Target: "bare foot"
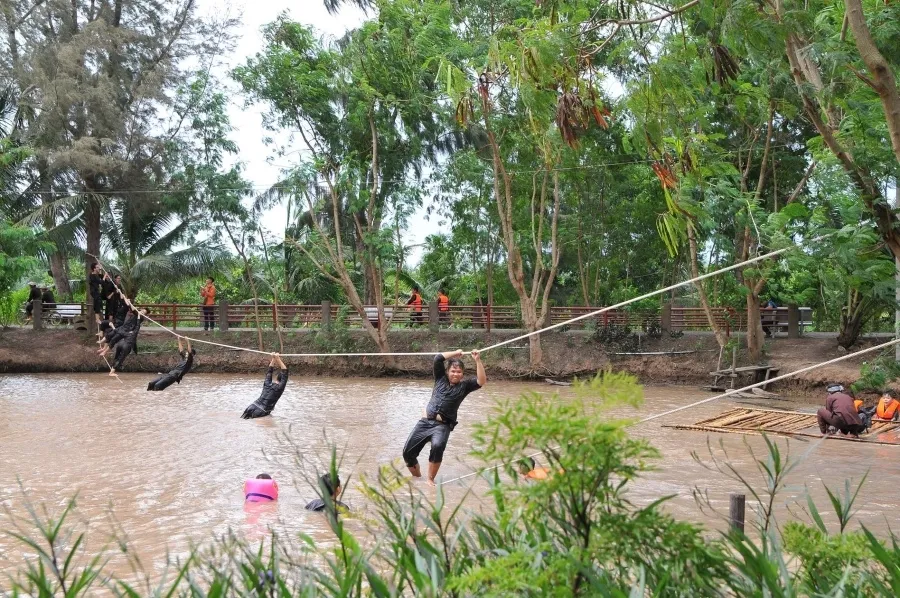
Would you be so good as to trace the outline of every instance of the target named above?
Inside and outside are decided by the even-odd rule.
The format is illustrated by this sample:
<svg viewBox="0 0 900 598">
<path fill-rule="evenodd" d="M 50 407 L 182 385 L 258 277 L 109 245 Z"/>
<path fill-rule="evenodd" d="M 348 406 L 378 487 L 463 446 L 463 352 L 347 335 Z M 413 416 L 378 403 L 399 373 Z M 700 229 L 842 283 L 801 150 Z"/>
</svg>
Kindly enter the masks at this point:
<svg viewBox="0 0 900 598">
<path fill-rule="evenodd" d="M 108 376 L 112 377 L 116 376 L 116 374 L 114 370 L 111 370 Z"/>
<path fill-rule="evenodd" d="M 427 481 L 428 485 L 434 487 L 436 486 L 435 481 L 434 479 L 430 478 L 428 478 Z"/>
</svg>

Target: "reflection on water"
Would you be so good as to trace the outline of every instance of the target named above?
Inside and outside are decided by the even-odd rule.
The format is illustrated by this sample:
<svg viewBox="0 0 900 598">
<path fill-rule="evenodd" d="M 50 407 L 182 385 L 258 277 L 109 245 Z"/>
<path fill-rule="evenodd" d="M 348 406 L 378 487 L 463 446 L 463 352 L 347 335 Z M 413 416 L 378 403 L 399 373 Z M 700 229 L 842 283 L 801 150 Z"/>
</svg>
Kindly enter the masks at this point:
<svg viewBox="0 0 900 598">
<path fill-rule="evenodd" d="M 125 374 L 121 382 L 103 375 L 22 375 L 0 378 L 0 501 L 15 516 L 25 515 L 18 479 L 31 500 L 57 510 L 78 493 L 77 520 L 100 530 L 111 529 L 110 519 L 117 521 L 145 562 L 161 563 L 167 554 L 184 554 L 192 543 L 232 530 L 252 540 L 261 540 L 270 527 L 290 536 L 302 532 L 324 541 L 330 538 L 323 515 L 303 510 L 306 503 L 315 497 L 311 482 L 327 460 L 329 440 L 345 451 L 342 478 L 352 475 L 343 499 L 357 513 L 366 509 L 355 482 L 360 474 L 374 475 L 378 465 L 394 461 L 399 467 L 401 447 L 430 394 L 431 384 L 427 380 L 293 378 L 271 419 L 240 420 L 243 409 L 257 397 L 262 384 L 262 371 L 258 377 L 195 375 L 159 394 L 145 391 L 147 376 Z M 900 473 L 900 449 L 889 446 L 861 446 L 856 443 L 791 441 L 792 453 L 811 452 L 790 478 L 793 485 L 779 499 L 779 514 L 786 519 L 787 509 L 809 487 L 823 511 L 827 502 L 821 481 L 842 485 L 846 477 L 859 478 L 870 465 L 874 472 L 861 495 L 858 519 L 881 532 L 897 525 L 898 499 L 889 481 Z M 631 431 L 646 438 L 663 453 L 658 469 L 633 486 L 632 499 L 641 504 L 672 494 L 668 509 L 678 516 L 718 526 L 718 522 L 700 513 L 690 493 L 695 485 L 707 490 L 714 504 L 727 510 L 728 493 L 741 490 L 726 478 L 695 463 L 690 452 L 706 453 L 707 434 L 661 428 L 661 423 L 692 423 L 734 405 L 724 401 L 677 414 L 668 422 L 655 421 Z M 469 472 L 478 464 L 466 454 L 471 446 L 471 423 L 484 419 L 494 401 L 527 391 L 562 392 L 563 401 L 569 391 L 537 383 L 492 382 L 482 391 L 470 396 L 459 411 L 460 424 L 451 436 L 441 473 L 446 480 Z M 732 464 L 747 475 L 755 475 L 748 447 L 762 456 L 765 444 L 759 436 L 709 435 L 715 446 L 722 440 Z M 692 388 L 649 387 L 641 414 L 655 413 L 709 396 Z M 276 503 L 243 504 L 243 480 L 267 471 L 280 483 L 280 500 Z M 0 572 L 23 553 L 9 537 L 0 535 Z M 462 498 L 467 485 L 455 483 L 446 488 L 450 502 Z M 90 534 L 92 548 L 102 546 L 108 538 L 99 530 Z"/>
</svg>

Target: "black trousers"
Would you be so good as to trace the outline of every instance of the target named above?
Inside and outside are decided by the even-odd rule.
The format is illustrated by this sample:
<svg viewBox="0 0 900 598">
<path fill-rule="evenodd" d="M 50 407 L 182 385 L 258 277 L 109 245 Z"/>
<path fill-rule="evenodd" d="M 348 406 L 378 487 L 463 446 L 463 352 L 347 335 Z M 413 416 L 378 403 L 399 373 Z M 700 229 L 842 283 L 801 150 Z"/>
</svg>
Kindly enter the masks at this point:
<svg viewBox="0 0 900 598">
<path fill-rule="evenodd" d="M 116 343 L 115 350 L 113 368 L 118 371 L 122 366 L 125 359 L 134 349 L 134 343 L 129 341 L 128 339 L 125 339 Z"/>
<path fill-rule="evenodd" d="M 210 306 L 204 305 L 202 309 L 203 311 L 203 316 L 204 330 L 215 330 L 215 306 Z"/>
<path fill-rule="evenodd" d="M 174 374 L 164 373 L 159 376 L 148 384 L 147 391 L 161 391 L 172 385 L 173 383 L 177 382 L 177 378 Z"/>
<path fill-rule="evenodd" d="M 417 423 L 409 436 L 403 449 L 403 459 L 408 467 L 415 467 L 418 463 L 417 458 L 427 443 L 431 443 L 429 462 L 434 463 L 441 463 L 444 451 L 448 442 L 451 430 L 450 425 L 433 420 L 422 418 Z"/>
</svg>

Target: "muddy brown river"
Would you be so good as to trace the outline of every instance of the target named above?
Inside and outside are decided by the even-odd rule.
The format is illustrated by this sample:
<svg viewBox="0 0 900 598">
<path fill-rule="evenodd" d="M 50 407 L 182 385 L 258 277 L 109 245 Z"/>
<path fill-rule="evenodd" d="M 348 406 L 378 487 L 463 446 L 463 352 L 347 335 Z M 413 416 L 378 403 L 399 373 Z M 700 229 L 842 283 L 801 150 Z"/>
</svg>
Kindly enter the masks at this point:
<svg viewBox="0 0 900 598">
<path fill-rule="evenodd" d="M 252 540 L 261 538 L 269 527 L 289 536 L 302 532 L 326 542 L 331 538 L 322 515 L 303 510 L 315 495 L 303 475 L 314 475 L 328 457 L 329 440 L 344 451 L 342 478 L 352 475 L 343 498 L 356 513 L 364 513 L 367 505 L 354 482 L 360 472 L 375 474 L 379 465 L 399 460 L 401 448 L 432 390 L 428 380 L 293 378 L 272 417 L 246 421 L 238 416 L 259 393 L 263 376 L 193 375 L 162 393 L 146 392 L 147 375 L 122 375 L 121 382 L 103 375 L 67 375 L 20 375 L 0 377 L 0 411 L 0 526 L 5 530 L 26 513 L 26 501 L 58 512 L 76 493 L 78 497 L 73 523 L 89 529 L 90 547 L 96 550 L 109 540 L 112 528 L 119 527 L 144 561 L 158 568 L 168 556 L 184 555 L 192 544 L 231 530 Z M 900 447 L 791 440 L 792 455 L 808 453 L 789 479 L 790 484 L 776 502 L 779 519 L 785 521 L 805 503 L 806 487 L 832 523 L 822 482 L 841 487 L 846 478 L 859 479 L 868 467 L 873 469 L 858 502 L 857 520 L 882 534 L 898 526 L 899 499 L 895 484 L 900 477 Z M 706 453 L 707 439 L 724 443 L 734 467 L 762 486 L 746 446 L 765 455 L 763 438 L 665 429 L 658 420 L 631 430 L 647 438 L 663 453 L 657 469 L 632 486 L 632 500 L 643 505 L 664 495 L 675 495 L 666 508 L 676 516 L 719 528 L 722 522 L 699 510 L 691 492 L 695 486 L 707 492 L 714 505 L 727 511 L 729 493 L 741 489 L 721 474 L 710 472 L 693 461 L 691 451 Z M 468 455 L 473 423 L 484 419 L 495 400 L 514 397 L 528 390 L 559 394 L 566 401 L 571 390 L 538 383 L 493 382 L 464 402 L 440 474 L 447 480 L 471 472 L 479 463 Z M 711 395 L 695 389 L 676 387 L 646 387 L 646 404 L 637 412 L 620 413 L 632 417 L 658 413 Z M 276 504 L 244 505 L 242 481 L 265 470 L 280 482 L 281 498 Z M 18 566 L 27 550 L 6 534 L 0 534 L 0 574 Z M 735 401 L 724 400 L 676 414 L 665 423 L 692 423 L 735 405 Z M 459 500 L 469 485 L 475 484 L 474 503 L 478 504 L 485 482 L 473 478 L 444 487 L 450 502 Z M 798 404 L 772 403 L 773 407 L 798 408 Z M 293 457 L 298 451 L 304 458 L 300 466 Z"/>
</svg>

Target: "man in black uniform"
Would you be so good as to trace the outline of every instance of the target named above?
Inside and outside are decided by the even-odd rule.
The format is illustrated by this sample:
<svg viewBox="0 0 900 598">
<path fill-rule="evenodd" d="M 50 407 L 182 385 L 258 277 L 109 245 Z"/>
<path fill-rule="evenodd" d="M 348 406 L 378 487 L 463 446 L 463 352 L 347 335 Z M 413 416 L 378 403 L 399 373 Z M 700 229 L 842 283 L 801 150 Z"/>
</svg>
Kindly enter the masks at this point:
<svg viewBox="0 0 900 598">
<path fill-rule="evenodd" d="M 288 369 L 278 353 L 273 353 L 269 365 L 264 384 L 263 390 L 259 398 L 249 406 L 245 410 L 241 417 L 243 419 L 250 419 L 264 417 L 270 415 L 285 389 L 288 379 Z M 277 380 L 273 383 L 272 378 L 275 365 L 280 369 Z"/>
<path fill-rule="evenodd" d="M 113 377 L 116 373 L 116 370 L 120 369 L 126 357 L 132 352 L 137 353 L 137 338 L 144 319 L 145 310 L 139 310 L 133 319 L 126 322 L 123 327 L 126 331 L 124 337 L 116 343 L 115 350 L 114 361 L 109 375 Z"/>
<path fill-rule="evenodd" d="M 92 301 L 92 305 L 96 323 L 99 324 L 103 316 L 103 299 L 102 288 L 104 280 L 104 275 L 103 271 L 98 263 L 95 262 L 91 264 L 91 272 L 89 278 L 89 284 L 90 294 Z"/>
<path fill-rule="evenodd" d="M 417 458 L 427 443 L 431 443 L 429 458 L 428 479 L 429 484 L 433 485 L 440 466 L 450 433 L 456 427 L 458 408 L 468 394 L 482 388 L 487 381 L 485 370 L 478 351 L 470 352 L 476 364 L 476 377 L 464 379 L 464 364 L 460 358 L 462 351 L 458 350 L 435 355 L 433 368 L 435 382 L 431 399 L 425 409 L 424 416 L 416 425 L 407 440 L 403 450 L 403 458 L 413 477 L 422 477 Z"/>
<path fill-rule="evenodd" d="M 52 312 L 56 307 L 55 297 L 53 292 L 52 287 L 43 287 L 41 299 L 42 303 L 42 309 L 48 310 Z"/>
<path fill-rule="evenodd" d="M 320 489 L 323 493 L 323 497 L 327 494 L 331 499 L 332 503 L 337 510 L 349 510 L 348 506 L 338 500 L 342 490 L 340 478 L 335 475 L 334 477 L 329 473 L 325 473 L 320 477 L 319 482 Z M 327 507 L 326 501 L 322 498 L 317 498 L 306 505 L 305 509 L 317 512 L 325 511 Z"/>
<path fill-rule="evenodd" d="M 31 320 L 33 311 L 33 302 L 36 300 L 40 301 L 42 296 L 40 290 L 34 282 L 29 282 L 30 289 L 28 301 L 26 305 L 26 321 Z"/>
<path fill-rule="evenodd" d="M 165 389 L 173 383 L 179 383 L 190 370 L 193 363 L 193 358 L 196 353 L 191 347 L 190 340 L 187 340 L 187 349 L 185 352 L 181 337 L 179 337 L 178 344 L 178 350 L 183 359 L 177 366 L 166 373 L 161 374 L 155 379 L 148 384 L 147 391 L 161 391 Z"/>
<path fill-rule="evenodd" d="M 119 290 L 121 287 L 121 276 L 117 275 L 114 279 L 107 275 L 104 279 L 102 285 L 102 292 L 105 302 L 104 319 L 110 321 L 114 320 L 120 299 L 119 296 Z"/>
</svg>

